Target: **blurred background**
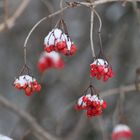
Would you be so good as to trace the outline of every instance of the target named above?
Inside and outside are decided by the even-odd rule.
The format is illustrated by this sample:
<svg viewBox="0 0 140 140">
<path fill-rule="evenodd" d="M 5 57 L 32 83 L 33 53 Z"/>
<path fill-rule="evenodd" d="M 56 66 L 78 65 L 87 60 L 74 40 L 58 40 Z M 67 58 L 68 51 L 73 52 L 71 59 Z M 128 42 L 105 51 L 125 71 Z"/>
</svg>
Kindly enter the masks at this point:
<svg viewBox="0 0 140 140">
<path fill-rule="evenodd" d="M 24 92 L 17 90 L 13 87 L 13 83 L 14 79 L 18 74 L 23 65 L 23 47 L 24 41 L 29 31 L 38 20 L 60 9 L 59 0 L 8 0 L 8 16 L 10 18 L 23 1 L 27 1 L 27 5 L 24 9 L 11 28 L 6 28 L 0 32 L 0 94 L 6 98 L 9 102 L 13 102 L 17 106 L 30 113 L 43 128 L 48 132 L 58 137 L 61 137 L 66 140 L 111 140 L 111 135 L 114 124 L 114 118 L 117 123 L 117 116 L 114 117 L 114 111 L 119 98 L 119 94 L 108 96 L 104 98 L 108 103 L 108 108 L 104 111 L 103 116 L 89 119 L 82 111 L 78 112 L 74 109 L 74 105 L 86 87 L 88 87 L 90 81 L 89 72 L 89 66 L 93 61 L 91 52 L 89 35 L 90 31 L 90 10 L 83 6 L 75 8 L 70 8 L 64 12 L 64 18 L 70 35 L 78 49 L 77 53 L 72 57 L 68 57 L 62 56 L 65 62 L 65 66 L 62 70 L 52 69 L 47 70 L 45 74 L 41 75 L 38 71 L 37 66 L 38 60 L 40 55 L 43 50 L 43 44 L 44 38 L 55 25 L 60 16 L 56 16 L 40 24 L 31 36 L 27 45 L 27 62 L 32 71 L 33 74 L 38 80 L 42 84 L 43 88 L 41 92 L 34 94 L 30 97 L 25 96 Z M 103 23 L 102 32 L 103 48 L 107 57 L 115 72 L 115 77 L 106 82 L 102 82 L 95 80 L 93 80 L 94 85 L 102 92 L 111 89 L 135 83 L 136 74 L 136 70 L 140 65 L 140 24 L 140 16 L 139 3 L 125 3 L 125 7 L 121 2 L 115 2 L 97 6 L 96 9 L 100 15 Z M 15 140 L 39 140 L 31 133 L 26 133 L 31 131 L 28 123 L 13 112 L 0 105 L 0 133 L 9 136 Z M 139 140 L 140 136 L 139 129 L 140 131 L 140 101 L 139 103 L 140 95 L 138 91 L 134 91 L 126 94 L 124 104 L 124 111 L 127 118 L 127 123 L 133 131 L 133 140 Z M 94 45 L 97 54 L 99 50 L 98 29 L 99 24 L 97 19 L 95 19 L 94 34 Z M 0 0 L 0 20 L 2 24 L 5 18 L 4 13 L 4 1 Z"/>
</svg>

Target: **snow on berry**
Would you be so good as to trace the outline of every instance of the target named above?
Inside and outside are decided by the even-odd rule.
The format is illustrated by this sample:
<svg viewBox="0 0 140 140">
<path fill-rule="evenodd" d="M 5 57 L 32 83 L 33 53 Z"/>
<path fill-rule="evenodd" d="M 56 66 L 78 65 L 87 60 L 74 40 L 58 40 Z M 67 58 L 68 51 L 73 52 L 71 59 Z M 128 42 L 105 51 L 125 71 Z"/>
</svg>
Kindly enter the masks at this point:
<svg viewBox="0 0 140 140">
<path fill-rule="evenodd" d="M 113 74 L 112 68 L 108 63 L 106 60 L 102 59 L 97 59 L 91 64 L 90 65 L 90 73 L 91 77 L 95 77 L 99 80 L 103 78 L 103 81 L 107 81 L 108 79 L 113 77 L 114 73 Z"/>
<path fill-rule="evenodd" d="M 59 53 L 52 51 L 54 52 L 46 53 L 48 52 L 43 52 L 40 57 L 38 63 L 38 70 L 43 73 L 44 72 L 48 69 L 51 68 L 63 68 L 64 67 L 64 63 L 62 58 L 60 57 Z"/>
<path fill-rule="evenodd" d="M 88 117 L 98 116 L 102 114 L 103 110 L 107 107 L 107 103 L 100 98 L 99 95 L 94 95 L 88 94 L 86 95 L 85 95 L 79 98 L 77 103 L 76 108 L 78 110 L 86 110 L 86 113 Z"/>
<path fill-rule="evenodd" d="M 49 53 L 53 51 L 59 52 L 65 55 L 71 55 L 75 54 L 76 50 L 77 50 L 75 44 L 71 41 L 70 37 L 61 30 L 62 29 L 54 28 L 56 29 L 52 29 L 52 31 L 50 31 L 48 35 L 45 37 L 44 42 L 44 50 Z"/>
<path fill-rule="evenodd" d="M 11 138 L 0 134 L 0 140 L 14 140 L 12 139 Z"/>
<path fill-rule="evenodd" d="M 124 124 L 119 124 L 115 126 L 112 133 L 112 140 L 122 140 L 123 139 L 128 140 L 132 138 L 132 131 L 129 126 L 128 126 Z"/>
<path fill-rule="evenodd" d="M 28 75 L 21 75 L 23 76 L 19 76 L 16 80 L 15 78 L 14 84 L 15 88 L 22 90 L 24 90 L 25 94 L 25 95 L 29 96 L 34 92 L 39 92 L 41 89 L 41 85 L 39 84 L 38 83 L 36 79 Z"/>
</svg>

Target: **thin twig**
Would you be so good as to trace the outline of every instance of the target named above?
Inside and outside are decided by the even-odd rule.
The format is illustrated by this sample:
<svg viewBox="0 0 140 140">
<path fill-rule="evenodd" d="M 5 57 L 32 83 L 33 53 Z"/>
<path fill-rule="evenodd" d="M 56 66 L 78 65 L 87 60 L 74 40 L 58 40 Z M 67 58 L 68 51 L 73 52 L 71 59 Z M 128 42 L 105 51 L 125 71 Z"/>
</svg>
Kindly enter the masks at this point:
<svg viewBox="0 0 140 140">
<path fill-rule="evenodd" d="M 15 22 L 20 15 L 21 15 L 27 6 L 30 1 L 31 0 L 22 0 L 21 4 L 20 5 L 11 17 L 7 19 L 7 25 L 9 29 L 13 27 L 15 24 Z M 1 23 L 0 26 L 0 31 L 4 30 L 6 26 L 5 27 L 5 23 Z"/>
<path fill-rule="evenodd" d="M 4 0 L 4 18 L 5 28 L 9 27 L 8 26 L 7 22 L 8 16 L 8 0 Z"/>
<path fill-rule="evenodd" d="M 48 15 L 49 16 L 44 17 L 35 24 L 29 32 L 26 38 L 24 43 L 24 47 L 28 46 L 27 45 L 27 43 L 32 33 L 37 27 L 39 24 L 48 19 L 61 13 L 68 8 L 70 7 L 68 6 L 64 7 L 64 8 L 57 11 L 52 14 Z"/>
<path fill-rule="evenodd" d="M 124 86 L 117 88 L 111 89 L 107 91 L 103 92 L 100 93 L 100 96 L 105 97 L 113 95 L 120 93 L 120 91 L 121 89 L 124 93 L 125 91 L 125 94 L 132 91 L 135 91 L 136 89 L 135 85 L 134 84 L 132 85 Z"/>
<path fill-rule="evenodd" d="M 50 134 L 42 128 L 30 114 L 23 110 L 13 103 L 1 96 L 0 97 L 0 104 L 1 104 L 11 111 L 18 115 L 19 116 L 27 122 L 28 122 L 29 125 L 33 131 L 34 135 L 37 135 L 44 138 L 45 139 L 53 140 L 57 140 L 59 139 L 55 137 Z M 121 89 L 125 94 L 132 91 L 135 91 L 136 89 L 134 84 L 131 85 L 125 86 L 124 86 L 120 88 L 121 87 L 117 88 L 111 89 L 107 91 L 103 92 L 101 92 L 100 96 L 104 97 L 113 95 L 121 93 L 120 92 Z"/>
<path fill-rule="evenodd" d="M 98 116 L 98 121 L 100 128 L 100 129 L 102 133 L 102 138 L 103 140 L 107 140 L 108 138 L 107 137 L 107 133 L 105 127 L 104 122 L 102 118 L 102 116 L 100 116 L 99 118 Z"/>
<path fill-rule="evenodd" d="M 84 5 L 89 7 L 94 6 L 95 7 L 102 4 L 114 2 L 124 2 L 124 0 L 97 0 L 91 3 L 87 2 L 76 2 L 79 4 Z M 140 2 L 140 0 L 125 0 L 128 2 Z"/>
<path fill-rule="evenodd" d="M 64 0 L 60 0 L 60 9 L 63 9 L 63 4 Z M 64 12 L 61 12 L 61 17 L 63 20 L 64 14 Z"/>
<path fill-rule="evenodd" d="M 93 58 L 95 58 L 96 57 L 94 48 L 93 37 L 93 32 L 94 18 L 94 11 L 92 7 L 91 12 L 91 16 L 90 29 L 90 40 L 92 53 Z"/>
<path fill-rule="evenodd" d="M 50 14 L 54 12 L 54 9 L 50 1 L 49 0 L 45 1 L 47 0 L 40 0 L 43 4 L 44 2 L 44 4 L 47 8 Z"/>
<path fill-rule="evenodd" d="M 24 48 L 24 65 L 27 65 L 27 50 L 28 49 Z"/>
<path fill-rule="evenodd" d="M 97 17 L 99 21 L 99 27 L 98 32 L 101 33 L 102 25 L 102 21 L 99 14 L 98 13 L 94 8 L 94 12 Z"/>
<path fill-rule="evenodd" d="M 23 110 L 13 103 L 1 96 L 0 97 L 0 104 L 1 104 L 11 111 L 15 113 L 27 122 L 30 126 L 33 131 L 34 134 L 37 135 L 41 136 L 43 140 L 48 140 L 46 139 L 53 140 L 58 140 L 58 138 L 57 138 L 46 131 L 41 127 L 31 115 Z"/>
</svg>

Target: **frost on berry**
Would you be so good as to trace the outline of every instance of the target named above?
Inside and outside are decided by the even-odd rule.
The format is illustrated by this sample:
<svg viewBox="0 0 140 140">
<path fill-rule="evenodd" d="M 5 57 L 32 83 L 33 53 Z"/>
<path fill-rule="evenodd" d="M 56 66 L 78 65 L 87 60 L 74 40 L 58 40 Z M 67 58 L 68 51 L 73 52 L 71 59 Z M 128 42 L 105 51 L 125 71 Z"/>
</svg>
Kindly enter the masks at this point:
<svg viewBox="0 0 140 140">
<path fill-rule="evenodd" d="M 79 110 L 85 110 L 88 117 L 92 117 L 101 115 L 104 109 L 106 109 L 107 105 L 107 104 L 104 100 L 100 98 L 98 94 L 95 93 L 94 95 L 92 92 L 94 90 L 91 90 L 91 93 L 84 95 L 79 98 L 77 102 L 76 109 Z M 90 89 L 94 87 L 91 87 L 91 84 L 89 88 L 90 88 Z"/>
<path fill-rule="evenodd" d="M 59 53 L 52 51 L 54 52 L 46 53 L 48 52 L 43 52 L 40 57 L 38 63 L 38 70 L 42 73 L 46 71 L 47 69 L 52 68 L 63 68 L 64 67 L 64 63 L 62 58 L 60 57 Z"/>
<path fill-rule="evenodd" d="M 108 80 L 108 79 L 113 77 L 114 75 L 112 68 L 108 63 L 106 60 L 102 59 L 95 59 L 93 63 L 91 64 L 90 65 L 90 73 L 91 77 L 95 77 L 99 80 L 103 79 L 101 80 L 106 81 Z"/>
<path fill-rule="evenodd" d="M 58 28 L 54 28 L 53 30 L 52 28 L 52 32 L 51 30 L 48 35 L 45 37 L 44 42 L 44 50 L 49 53 L 53 51 L 59 52 L 63 54 L 68 56 L 71 55 L 75 54 L 76 50 L 77 50 L 75 45 L 71 40 L 69 36 L 60 29 Z"/>
<path fill-rule="evenodd" d="M 19 77 L 15 79 L 14 84 L 15 88 L 22 90 L 24 90 L 25 94 L 25 95 L 29 96 L 33 94 L 35 92 L 39 92 L 41 89 L 41 85 L 39 84 L 38 83 L 36 79 L 28 75 L 21 75 L 23 76 L 19 76 Z"/>
<path fill-rule="evenodd" d="M 115 126 L 112 133 L 112 140 L 124 140 L 122 139 L 126 140 L 130 140 L 132 137 L 132 131 L 129 126 L 128 126 L 124 124 L 119 124 Z"/>
</svg>

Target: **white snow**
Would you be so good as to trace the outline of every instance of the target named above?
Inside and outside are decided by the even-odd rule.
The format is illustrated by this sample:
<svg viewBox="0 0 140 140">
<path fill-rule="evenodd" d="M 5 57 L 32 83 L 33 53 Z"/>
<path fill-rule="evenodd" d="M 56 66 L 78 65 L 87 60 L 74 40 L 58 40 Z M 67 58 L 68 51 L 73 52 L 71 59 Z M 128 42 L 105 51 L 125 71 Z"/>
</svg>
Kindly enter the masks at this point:
<svg viewBox="0 0 140 140">
<path fill-rule="evenodd" d="M 6 136 L 0 134 L 0 140 L 14 140 Z"/>
<path fill-rule="evenodd" d="M 99 65 L 108 65 L 107 61 L 103 59 L 97 59 L 90 65 L 94 64 Z"/>
<path fill-rule="evenodd" d="M 91 101 L 95 101 L 100 104 L 102 105 L 103 104 L 103 100 L 101 99 L 96 95 L 87 94 L 86 96 L 85 94 L 85 97 L 86 97 Z M 81 97 L 78 99 L 78 103 L 79 107 L 80 105 L 85 106 L 86 106 L 86 103 L 83 102 L 83 98 L 84 96 Z"/>
<path fill-rule="evenodd" d="M 49 33 L 45 38 L 44 40 L 44 44 L 49 45 L 55 45 L 55 43 L 62 41 L 66 41 L 67 47 L 69 51 L 73 43 L 69 37 L 64 33 L 63 33 L 61 29 L 56 28 L 51 31 Z"/>
<path fill-rule="evenodd" d="M 117 124 L 113 130 L 113 133 L 117 133 L 123 131 L 127 131 L 128 132 L 132 130 L 126 125 L 124 124 L 118 124 L 118 126 Z"/>
<path fill-rule="evenodd" d="M 77 103 L 80 107 L 82 105 L 83 99 L 82 100 L 83 97 L 84 96 L 81 97 L 78 99 L 78 103 Z"/>
<path fill-rule="evenodd" d="M 18 76 L 20 77 L 16 79 L 14 83 L 15 84 L 19 83 L 22 87 L 23 86 L 26 84 L 30 84 L 30 82 L 34 82 L 35 80 L 35 79 L 28 75 L 21 75 L 23 76 Z"/>
<path fill-rule="evenodd" d="M 59 53 L 53 51 L 49 53 L 45 52 L 43 52 L 40 58 L 40 61 L 44 61 L 44 58 L 47 57 L 51 58 L 56 64 L 60 59 L 60 57 Z"/>
</svg>

